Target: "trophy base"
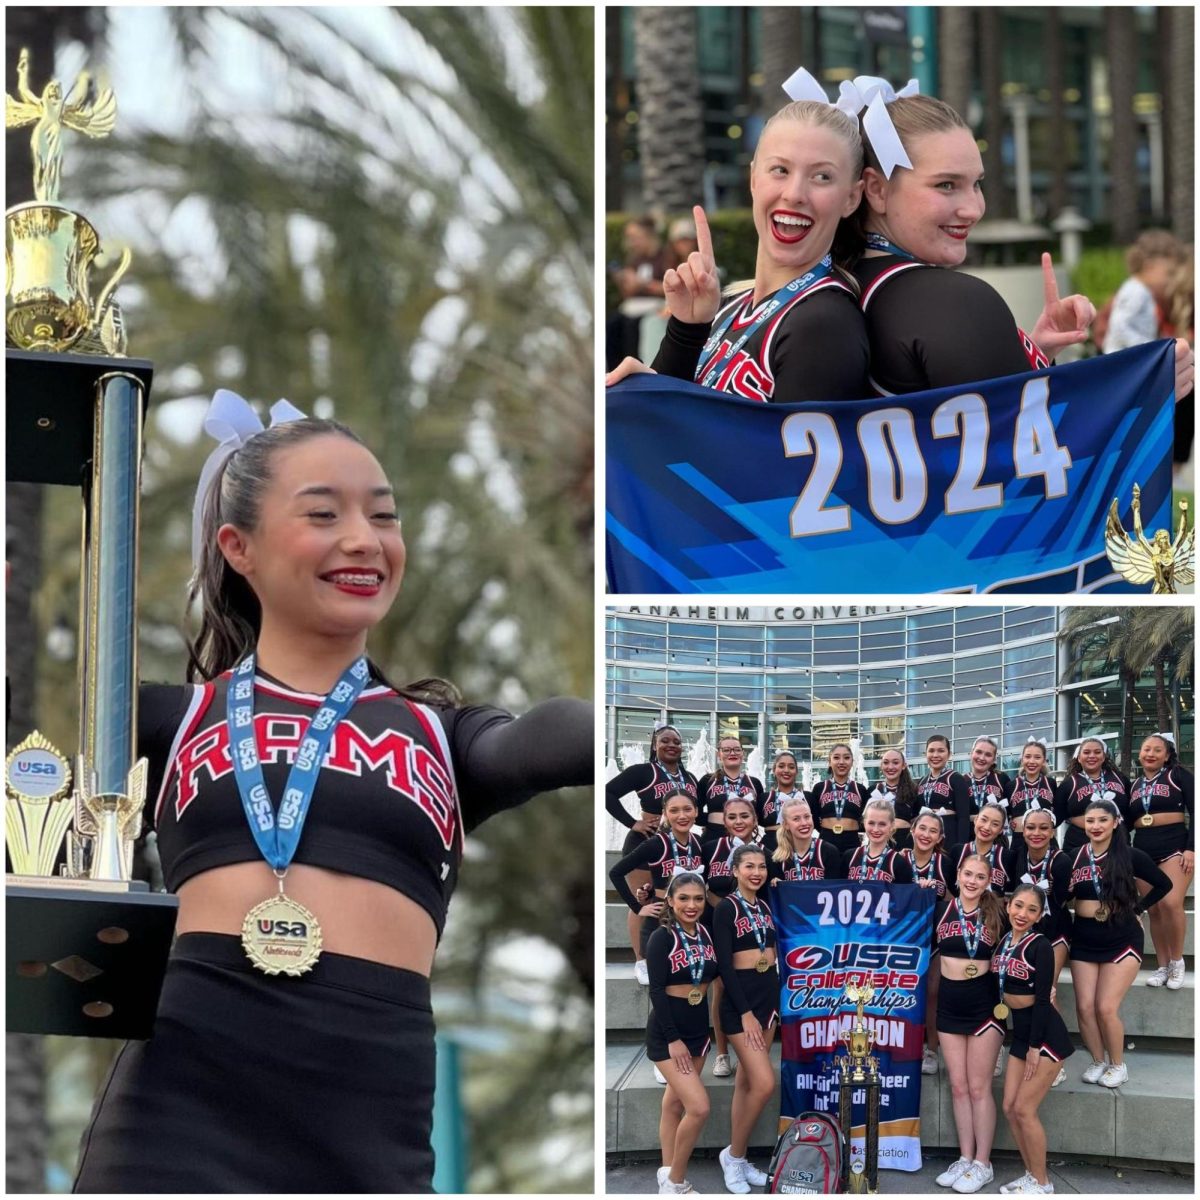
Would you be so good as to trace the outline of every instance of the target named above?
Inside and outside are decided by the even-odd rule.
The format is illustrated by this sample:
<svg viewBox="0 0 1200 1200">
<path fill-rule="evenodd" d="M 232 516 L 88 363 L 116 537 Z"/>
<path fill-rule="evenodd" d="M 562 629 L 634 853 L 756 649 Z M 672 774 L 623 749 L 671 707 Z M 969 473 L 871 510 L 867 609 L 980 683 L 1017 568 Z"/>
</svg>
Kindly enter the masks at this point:
<svg viewBox="0 0 1200 1200">
<path fill-rule="evenodd" d="M 148 1039 L 152 1033 L 178 909 L 176 896 L 149 891 L 146 883 L 45 878 L 8 875 L 6 881 L 6 1027 L 8 1032 L 128 1039 Z"/>
<path fill-rule="evenodd" d="M 106 374 L 119 371 L 139 378 L 148 404 L 153 368 L 149 360 L 64 353 L 25 351 L 6 348 L 7 394 L 10 400 L 6 424 L 6 479 L 13 481 L 80 486 L 86 477 L 86 467 L 94 455 L 94 394 L 97 381 Z"/>
</svg>

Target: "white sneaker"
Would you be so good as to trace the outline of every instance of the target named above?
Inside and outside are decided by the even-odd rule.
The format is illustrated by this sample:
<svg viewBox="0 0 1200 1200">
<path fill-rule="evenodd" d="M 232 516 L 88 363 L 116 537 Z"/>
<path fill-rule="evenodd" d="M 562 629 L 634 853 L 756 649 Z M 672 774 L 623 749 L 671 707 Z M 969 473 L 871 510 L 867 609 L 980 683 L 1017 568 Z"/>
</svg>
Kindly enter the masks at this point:
<svg viewBox="0 0 1200 1200">
<path fill-rule="evenodd" d="M 952 1185 L 954 1191 L 964 1194 L 968 1194 L 976 1192 L 994 1180 L 994 1172 L 991 1165 L 973 1161 Z"/>
<path fill-rule="evenodd" d="M 1128 1070 L 1126 1064 L 1122 1063 L 1109 1066 L 1100 1077 L 1098 1082 L 1103 1086 L 1110 1088 L 1116 1088 L 1128 1081 Z"/>
<path fill-rule="evenodd" d="M 742 1175 L 746 1182 L 754 1187 L 763 1187 L 768 1181 L 768 1177 L 766 1173 L 756 1167 L 746 1159 L 742 1161 Z"/>
<path fill-rule="evenodd" d="M 728 1145 L 719 1152 L 719 1162 L 723 1172 L 726 1189 L 731 1193 L 740 1194 L 750 1193 L 750 1185 L 744 1177 L 742 1168 L 746 1160 L 733 1158 Z"/>
<path fill-rule="evenodd" d="M 1146 980 L 1146 986 L 1153 987 L 1162 987 L 1167 981 L 1169 972 L 1167 966 L 1160 966 L 1154 970 Z"/>
<path fill-rule="evenodd" d="M 970 1159 L 961 1156 L 942 1173 L 934 1180 L 940 1187 L 951 1187 L 965 1171 L 972 1165 Z"/>
<path fill-rule="evenodd" d="M 713 1075 L 716 1077 L 728 1077 L 733 1073 L 730 1061 L 730 1056 L 727 1054 L 719 1054 L 715 1056 L 713 1068 Z"/>
<path fill-rule="evenodd" d="M 686 1180 L 678 1184 L 673 1183 L 668 1177 L 659 1185 L 658 1194 L 691 1194 L 694 1190 L 690 1182 Z"/>
<path fill-rule="evenodd" d="M 937 1073 L 939 1066 L 937 1053 L 927 1046 L 923 1050 L 921 1066 L 921 1073 L 924 1075 L 933 1075 Z"/>
<path fill-rule="evenodd" d="M 1051 1086 L 1053 1088 L 1057 1087 L 1065 1081 L 1067 1075 L 1065 1066 L 1061 1066 Z"/>
<path fill-rule="evenodd" d="M 646 960 L 642 959 L 638 959 L 634 965 L 634 971 L 635 977 L 638 983 L 643 986 L 648 986 L 649 980 Z"/>
<path fill-rule="evenodd" d="M 1046 1185 L 1038 1184 L 1031 1176 L 1022 1191 L 1027 1194 L 1054 1194 L 1054 1187 L 1052 1183 L 1048 1178 Z"/>
<path fill-rule="evenodd" d="M 666 1085 L 667 1080 L 656 1064 L 653 1067 L 653 1072 L 655 1080 L 658 1084 Z"/>
<path fill-rule="evenodd" d="M 999 1076 L 1004 1072 L 1006 1061 L 1006 1053 L 1004 1047 L 1001 1046 L 994 1069 L 994 1078 Z"/>
<path fill-rule="evenodd" d="M 1081 1076 L 1082 1081 L 1089 1083 L 1097 1083 L 1108 1068 L 1107 1059 L 1100 1061 L 1094 1060 L 1090 1066 L 1084 1070 Z"/>
<path fill-rule="evenodd" d="M 1026 1184 L 1033 1181 L 1032 1175 L 1027 1171 L 1024 1175 L 1000 1187 L 999 1191 L 1003 1194 L 1017 1193 L 1023 1191 Z"/>
<path fill-rule="evenodd" d="M 657 1182 L 660 1189 L 664 1183 L 668 1180 L 670 1167 L 669 1165 L 663 1165 L 658 1168 L 656 1175 Z"/>
<path fill-rule="evenodd" d="M 1182 987 L 1184 982 L 1185 966 L 1184 959 L 1170 961 L 1168 969 L 1168 977 L 1166 983 L 1166 987 L 1171 990 L 1178 990 Z"/>
</svg>

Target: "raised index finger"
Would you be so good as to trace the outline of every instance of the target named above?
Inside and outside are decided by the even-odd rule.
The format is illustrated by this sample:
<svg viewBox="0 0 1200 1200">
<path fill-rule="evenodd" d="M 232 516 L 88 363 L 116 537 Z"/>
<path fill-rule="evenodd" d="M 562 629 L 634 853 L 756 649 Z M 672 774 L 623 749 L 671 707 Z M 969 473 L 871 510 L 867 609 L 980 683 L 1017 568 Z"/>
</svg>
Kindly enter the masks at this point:
<svg viewBox="0 0 1200 1200">
<path fill-rule="evenodd" d="M 1047 306 L 1057 303 L 1059 299 L 1058 287 L 1051 256 L 1048 252 L 1044 252 L 1041 257 L 1044 286 L 1044 301 Z"/>
<path fill-rule="evenodd" d="M 715 262 L 710 231 L 703 207 L 696 204 L 693 209 L 693 214 L 696 228 L 698 251 L 710 262 Z"/>
</svg>

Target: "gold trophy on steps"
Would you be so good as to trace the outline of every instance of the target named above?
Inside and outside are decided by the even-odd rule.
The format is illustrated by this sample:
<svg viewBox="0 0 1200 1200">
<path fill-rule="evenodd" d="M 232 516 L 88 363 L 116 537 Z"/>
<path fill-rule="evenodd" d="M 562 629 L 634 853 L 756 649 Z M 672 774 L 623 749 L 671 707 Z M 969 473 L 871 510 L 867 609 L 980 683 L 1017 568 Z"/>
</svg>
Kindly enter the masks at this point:
<svg viewBox="0 0 1200 1200">
<path fill-rule="evenodd" d="M 874 996 L 874 988 L 868 983 L 849 983 L 843 995 L 857 1007 L 853 1024 L 841 1033 L 846 1046 L 846 1054 L 837 1056 L 834 1061 L 838 1069 L 839 1119 L 846 1141 L 843 1163 L 843 1190 L 852 1193 L 878 1193 L 878 1173 L 880 1082 L 877 1058 L 871 1054 L 875 1039 L 874 1031 L 869 1028 L 865 1019 L 865 1007 Z M 859 1159 L 852 1154 L 852 1141 L 854 1093 L 865 1088 L 866 1112 L 864 1155 Z"/>
</svg>

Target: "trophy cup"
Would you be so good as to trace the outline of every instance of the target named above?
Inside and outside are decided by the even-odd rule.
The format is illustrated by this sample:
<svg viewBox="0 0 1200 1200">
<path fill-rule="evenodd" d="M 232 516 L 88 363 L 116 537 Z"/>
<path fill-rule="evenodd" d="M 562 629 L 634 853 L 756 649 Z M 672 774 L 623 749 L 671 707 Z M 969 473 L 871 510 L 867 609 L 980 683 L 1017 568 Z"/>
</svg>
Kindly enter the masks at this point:
<svg viewBox="0 0 1200 1200">
<path fill-rule="evenodd" d="M 845 990 L 846 997 L 857 1006 L 853 1025 L 842 1032 L 842 1039 L 846 1044 L 847 1054 L 836 1056 L 834 1063 L 838 1070 L 839 1119 L 846 1142 L 843 1158 L 843 1190 L 852 1193 L 878 1193 L 878 1160 L 880 1083 L 877 1058 L 871 1055 L 875 1038 L 874 1031 L 868 1028 L 865 1021 L 865 1006 L 873 998 L 874 988 L 869 983 L 857 984 L 850 983 Z M 863 1158 L 852 1161 L 853 1093 L 858 1088 L 866 1088 L 865 1148 Z"/>
<path fill-rule="evenodd" d="M 89 76 L 82 74 L 68 96 L 54 79 L 38 98 L 29 87 L 29 55 L 20 52 L 17 97 L 6 95 L 6 126 L 32 125 L 35 201 L 6 210 L 7 479 L 80 486 L 83 494 L 80 690 L 80 749 L 73 776 L 66 757 L 35 730 L 5 760 L 6 834 L 11 873 L 6 876 L 8 1031 L 125 1038 L 150 1037 L 179 901 L 131 878 L 133 842 L 141 831 L 147 764 L 133 761 L 137 691 L 136 594 L 141 436 L 153 365 L 127 356 L 124 327 L 113 291 L 131 260 L 127 249 L 94 303 L 89 291 L 89 271 L 100 252 L 99 234 L 86 218 L 58 204 L 64 129 L 104 137 L 115 124 L 116 107 L 111 88 L 94 95 Z"/>
</svg>

